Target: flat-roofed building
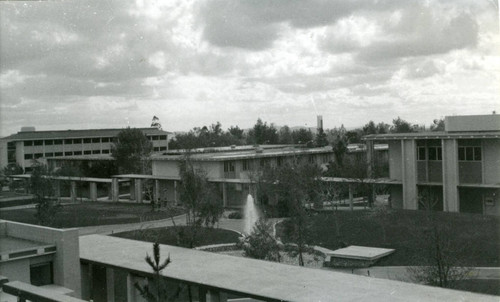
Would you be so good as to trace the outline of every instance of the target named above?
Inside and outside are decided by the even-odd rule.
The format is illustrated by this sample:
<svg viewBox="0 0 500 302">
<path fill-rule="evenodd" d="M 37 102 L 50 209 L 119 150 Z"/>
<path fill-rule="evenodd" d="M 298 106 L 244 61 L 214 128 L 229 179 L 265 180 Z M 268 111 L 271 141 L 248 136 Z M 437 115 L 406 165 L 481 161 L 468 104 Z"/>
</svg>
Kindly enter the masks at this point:
<svg viewBox="0 0 500 302">
<path fill-rule="evenodd" d="M 436 210 L 500 215 L 500 115 L 476 115 L 472 116 L 451 116 L 445 118 L 445 131 L 439 132 L 429 132 L 369 135 L 364 138 L 369 144 L 384 141 L 389 145 L 389 173 L 392 180 L 401 184 L 391 184 L 391 199 L 393 207 L 408 209 L 419 209 L 429 206 L 429 201 Z"/>
<path fill-rule="evenodd" d="M 196 168 L 204 171 L 210 182 L 218 183 L 225 206 L 234 207 L 242 206 L 251 190 L 252 177 L 255 176 L 255 172 L 267 165 L 274 166 L 283 165 L 287 162 L 298 161 L 306 163 L 316 164 L 325 168 L 330 161 L 334 160 L 331 147 L 311 148 L 306 148 L 289 145 L 263 145 L 258 147 L 250 146 L 234 146 L 230 147 L 198 149 L 190 154 L 190 160 Z M 152 171 L 153 177 L 157 176 L 171 179 L 171 181 L 163 180 L 159 192 L 165 192 L 161 199 L 169 201 L 177 201 L 176 180 L 180 179 L 180 172 L 179 163 L 185 159 L 183 152 L 170 152 L 152 157 Z"/>
<path fill-rule="evenodd" d="M 37 131 L 30 129 L 27 131 L 21 131 L 16 134 L 5 137 L 0 140 L 0 168 L 4 168 L 7 164 L 16 163 L 23 167 L 25 170 L 29 171 L 33 161 L 42 158 L 75 156 L 102 155 L 110 154 L 112 146 L 118 134 L 122 129 L 97 129 L 75 130 Z M 160 130 L 156 128 L 138 128 L 151 140 L 154 152 L 163 152 L 168 150 L 168 132 Z"/>
<path fill-rule="evenodd" d="M 0 220 L 0 275 L 11 281 L 18 281 L 32 285 L 44 287 L 53 291 L 60 292 L 77 297 L 81 294 L 81 286 L 79 256 L 79 238 L 78 229 L 58 229 L 9 221 Z M 0 295 L 3 302 L 5 297 Z"/>
</svg>

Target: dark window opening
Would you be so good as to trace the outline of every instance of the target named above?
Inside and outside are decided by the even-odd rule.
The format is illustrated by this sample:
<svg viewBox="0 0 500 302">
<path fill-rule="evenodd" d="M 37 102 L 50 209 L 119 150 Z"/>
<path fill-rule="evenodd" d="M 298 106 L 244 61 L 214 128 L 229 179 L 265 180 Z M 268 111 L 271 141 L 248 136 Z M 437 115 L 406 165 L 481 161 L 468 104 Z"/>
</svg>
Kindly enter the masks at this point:
<svg viewBox="0 0 500 302">
<path fill-rule="evenodd" d="M 100 143 L 101 142 L 100 138 L 92 138 L 92 143 Z"/>
<path fill-rule="evenodd" d="M 46 262 L 44 263 L 30 265 L 30 283 L 35 286 L 41 286 L 46 285 L 53 284 L 53 267 L 52 262 Z"/>
<path fill-rule="evenodd" d="M 82 151 L 74 151 L 73 154 L 76 155 L 82 155 Z"/>
<path fill-rule="evenodd" d="M 418 147 L 417 158 L 417 160 L 426 160 L 426 148 L 424 147 Z"/>
<path fill-rule="evenodd" d="M 54 155 L 54 153 L 45 153 L 45 157 L 53 157 Z"/>
<path fill-rule="evenodd" d="M 82 143 L 82 139 L 73 139 L 73 144 L 81 144 Z"/>
<path fill-rule="evenodd" d="M 53 140 L 45 140 L 45 145 L 53 145 Z"/>
<path fill-rule="evenodd" d="M 87 155 L 91 154 L 91 150 L 86 150 L 85 149 L 84 154 Z"/>
<path fill-rule="evenodd" d="M 82 141 L 86 144 L 91 143 L 91 139 L 89 138 L 87 138 Z"/>
<path fill-rule="evenodd" d="M 43 153 L 38 153 L 34 154 L 34 159 L 42 158 L 43 157 Z"/>
<path fill-rule="evenodd" d="M 35 141 L 34 142 L 35 147 L 36 146 L 40 146 L 43 145 L 43 140 L 37 140 Z"/>
<path fill-rule="evenodd" d="M 25 160 L 28 160 L 33 159 L 33 154 L 25 154 L 24 157 Z"/>
<path fill-rule="evenodd" d="M 165 135 L 163 135 L 159 137 L 161 141 L 162 140 L 166 140 L 167 138 L 167 136 Z"/>
<path fill-rule="evenodd" d="M 228 162 L 224 162 L 224 172 L 233 172 L 235 171 L 234 162 L 230 161 L 226 161 Z"/>
<path fill-rule="evenodd" d="M 59 139 L 60 140 L 54 140 L 54 145 L 60 145 L 64 142 L 63 141 Z"/>
<path fill-rule="evenodd" d="M 24 141 L 23 144 L 24 142 L 24 146 L 32 146 L 33 145 L 33 141 Z"/>
<path fill-rule="evenodd" d="M 102 152 L 99 150 L 94 150 L 93 149 L 92 154 L 99 154 Z"/>
<path fill-rule="evenodd" d="M 73 144 L 73 140 L 71 139 L 65 139 L 64 142 L 65 145 L 68 145 Z"/>
<path fill-rule="evenodd" d="M 61 152 L 55 152 L 55 156 L 57 157 L 58 156 L 63 156 L 63 153 Z"/>
<path fill-rule="evenodd" d="M 73 154 L 74 153 L 70 151 L 68 152 L 64 152 L 64 155 L 67 156 L 72 156 Z"/>
</svg>

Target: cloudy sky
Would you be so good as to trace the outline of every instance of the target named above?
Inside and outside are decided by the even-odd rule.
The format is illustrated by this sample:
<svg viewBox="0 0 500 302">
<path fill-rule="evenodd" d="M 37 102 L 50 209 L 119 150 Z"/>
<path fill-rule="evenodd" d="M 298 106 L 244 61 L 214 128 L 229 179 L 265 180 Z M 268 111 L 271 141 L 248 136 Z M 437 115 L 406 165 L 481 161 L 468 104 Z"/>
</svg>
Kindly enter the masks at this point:
<svg viewBox="0 0 500 302">
<path fill-rule="evenodd" d="M 278 125 L 315 125 L 316 114 L 323 114 L 326 129 L 343 124 L 347 127 L 363 125 L 369 120 L 389 122 L 398 116 L 415 123 L 430 124 L 434 118 L 457 114 L 488 114 L 495 110 L 500 113 L 500 42 L 497 0 L 477 0 L 406 1 L 398 0 L 302 0 L 140 1 L 0 1 L 0 107 L 1 137 L 16 132 L 23 126 L 36 126 L 37 130 L 107 127 L 148 127 L 154 114 L 158 116 L 165 130 L 176 131 L 220 121 L 224 128 L 234 125 L 251 128 L 258 117 Z"/>
</svg>

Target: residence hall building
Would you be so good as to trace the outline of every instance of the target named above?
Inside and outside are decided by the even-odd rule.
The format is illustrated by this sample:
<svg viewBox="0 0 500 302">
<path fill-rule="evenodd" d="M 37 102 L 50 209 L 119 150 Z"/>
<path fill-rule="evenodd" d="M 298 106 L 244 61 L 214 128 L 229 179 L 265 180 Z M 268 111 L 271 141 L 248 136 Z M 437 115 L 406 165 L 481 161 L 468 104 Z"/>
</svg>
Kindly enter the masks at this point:
<svg viewBox="0 0 500 302">
<path fill-rule="evenodd" d="M 208 148 L 191 154 L 190 159 L 194 166 L 204 171 L 210 182 L 216 183 L 222 198 L 225 207 L 238 207 L 243 205 L 249 193 L 253 193 L 252 176 L 254 172 L 268 165 L 279 166 L 295 160 L 312 163 L 326 168 L 327 163 L 334 159 L 331 146 L 319 148 L 307 148 L 290 145 L 263 145 L 258 147 L 248 146 L 236 146 L 220 148 Z M 178 202 L 178 196 L 176 188 L 178 180 L 180 179 L 179 164 L 186 156 L 180 152 L 169 152 L 162 155 L 157 155 L 152 157 L 152 171 L 153 177 L 161 178 L 159 191 L 162 200 Z"/>
<path fill-rule="evenodd" d="M 425 200 L 427 205 L 433 205 L 436 210 L 455 212 L 480 213 L 491 215 L 500 215 L 500 115 L 449 116 L 445 118 L 445 132 L 430 132 L 372 135 L 366 136 L 365 140 L 370 144 L 382 141 L 387 142 L 389 146 L 389 166 L 391 199 L 393 207 L 407 209 L 423 209 Z"/>
<path fill-rule="evenodd" d="M 28 127 L 15 134 L 0 139 L 0 169 L 11 163 L 16 163 L 23 167 L 28 173 L 34 160 L 52 157 L 60 157 L 110 154 L 112 145 L 118 134 L 122 129 L 97 129 L 75 130 L 36 131 L 33 127 Z M 153 144 L 153 152 L 168 151 L 168 132 L 160 130 L 156 128 L 138 128 L 150 139 Z"/>
</svg>

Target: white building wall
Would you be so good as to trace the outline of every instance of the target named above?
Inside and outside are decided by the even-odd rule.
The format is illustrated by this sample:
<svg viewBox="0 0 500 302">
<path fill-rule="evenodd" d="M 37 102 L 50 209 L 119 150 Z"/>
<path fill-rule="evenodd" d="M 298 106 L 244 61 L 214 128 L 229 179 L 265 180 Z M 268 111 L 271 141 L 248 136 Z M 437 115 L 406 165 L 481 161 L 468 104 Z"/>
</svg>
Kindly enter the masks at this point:
<svg viewBox="0 0 500 302">
<path fill-rule="evenodd" d="M 494 140 L 486 139 L 482 141 L 483 151 L 483 183 L 488 184 L 496 184 L 500 183 L 500 140 Z"/>
</svg>

